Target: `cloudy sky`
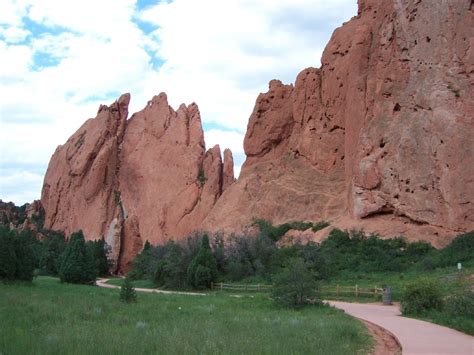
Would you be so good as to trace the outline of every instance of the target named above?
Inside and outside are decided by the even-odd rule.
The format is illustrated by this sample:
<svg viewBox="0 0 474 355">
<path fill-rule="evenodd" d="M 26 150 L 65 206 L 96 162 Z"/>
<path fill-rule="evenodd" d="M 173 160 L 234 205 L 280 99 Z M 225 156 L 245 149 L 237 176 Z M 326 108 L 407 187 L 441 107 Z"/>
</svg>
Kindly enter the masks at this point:
<svg viewBox="0 0 474 355">
<path fill-rule="evenodd" d="M 291 84 L 299 71 L 308 66 L 319 66 L 322 51 L 333 30 L 356 14 L 356 0 L 183 0 L 165 1 L 153 0 L 0 0 L 0 199 L 22 204 L 39 198 L 44 174 L 49 160 L 57 145 L 62 144 L 87 118 L 94 117 L 100 103 L 111 104 L 121 93 L 130 92 L 132 96 L 130 113 L 141 110 L 152 96 L 163 91 L 167 93 L 170 104 L 176 108 L 182 103 L 196 102 L 200 106 L 207 148 L 219 143 L 222 149 L 229 147 L 233 151 L 238 171 L 244 160 L 242 143 L 248 119 L 258 94 L 267 90 L 269 80 L 276 78 Z"/>
</svg>

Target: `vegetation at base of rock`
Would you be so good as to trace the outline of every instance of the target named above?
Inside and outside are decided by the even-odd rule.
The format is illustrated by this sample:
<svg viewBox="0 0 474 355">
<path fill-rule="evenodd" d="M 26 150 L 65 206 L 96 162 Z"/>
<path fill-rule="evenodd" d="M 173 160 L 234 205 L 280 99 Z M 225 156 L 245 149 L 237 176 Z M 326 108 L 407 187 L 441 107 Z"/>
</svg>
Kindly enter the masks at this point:
<svg viewBox="0 0 474 355">
<path fill-rule="evenodd" d="M 123 285 L 121 286 L 120 299 L 122 301 L 126 303 L 130 303 L 135 302 L 137 301 L 137 297 L 135 288 L 134 288 L 131 280 L 127 277 L 124 281 Z"/>
<path fill-rule="evenodd" d="M 75 283 L 90 284 L 95 282 L 96 276 L 95 262 L 92 253 L 87 247 L 82 231 L 71 234 L 70 240 L 63 253 L 60 257 L 59 266 L 59 275 L 61 282 Z"/>
<path fill-rule="evenodd" d="M 446 248 L 439 250 L 424 242 L 408 243 L 404 238 L 382 239 L 375 235 L 367 235 L 359 231 L 343 231 L 334 229 L 326 240 L 319 243 L 310 242 L 306 244 L 296 242 L 291 245 L 279 246 L 274 231 L 279 229 L 264 221 L 258 221 L 262 227 L 257 235 L 235 235 L 224 239 L 222 235 L 217 234 L 209 237 L 211 254 L 215 257 L 217 273 L 213 280 L 238 282 L 245 279 L 253 278 L 261 282 L 272 283 L 276 274 L 280 272 L 291 258 L 301 258 L 316 280 L 328 280 L 335 279 L 346 273 L 359 273 L 358 275 L 386 272 L 405 272 L 412 270 L 424 271 L 426 260 L 431 260 L 430 270 L 434 270 L 448 264 L 454 267 L 457 262 L 474 263 L 474 253 L 470 253 L 474 237 L 473 232 L 458 236 Z M 182 242 L 169 242 L 164 245 L 152 246 L 148 243 L 135 260 L 130 276 L 135 280 L 147 279 L 153 281 L 158 286 L 173 289 L 189 289 L 197 287 L 188 276 L 188 271 L 193 260 L 197 257 L 204 235 L 197 233 Z"/>
<path fill-rule="evenodd" d="M 300 307 L 309 304 L 321 303 L 318 290 L 318 285 L 314 276 L 302 258 L 293 258 L 288 260 L 288 261 L 284 267 L 274 278 L 274 285 L 272 289 L 272 299 L 279 304 L 286 307 Z"/>
<path fill-rule="evenodd" d="M 58 279 L 49 277 L 38 277 L 29 285 L 18 283 L 7 285 L 0 284 L 0 347 L 5 354 L 76 354 L 141 353 L 185 354 L 189 353 L 212 354 L 233 354 L 248 353 L 275 354 L 286 353 L 315 354 L 364 354 L 369 351 L 371 340 L 364 325 L 340 311 L 327 307 L 309 307 L 297 311 L 274 306 L 266 295 L 237 298 L 215 293 L 204 297 L 140 293 L 138 302 L 129 307 L 124 305 L 119 298 L 119 290 L 60 283 Z"/>
</svg>

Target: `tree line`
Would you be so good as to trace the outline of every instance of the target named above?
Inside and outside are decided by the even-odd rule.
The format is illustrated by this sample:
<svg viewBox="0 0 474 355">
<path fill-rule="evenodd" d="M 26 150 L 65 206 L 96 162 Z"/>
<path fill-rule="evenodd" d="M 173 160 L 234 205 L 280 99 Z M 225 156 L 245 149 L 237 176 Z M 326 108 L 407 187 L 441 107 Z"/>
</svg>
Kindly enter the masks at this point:
<svg viewBox="0 0 474 355">
<path fill-rule="evenodd" d="M 97 276 L 104 276 L 108 274 L 109 264 L 106 245 L 103 239 L 92 241 L 85 241 L 82 231 L 75 232 L 66 240 L 63 234 L 55 231 L 46 231 L 44 239 L 38 240 L 31 231 L 25 231 L 19 232 L 6 226 L 0 226 L 0 280 L 7 281 L 19 280 L 24 281 L 32 281 L 35 275 L 43 275 L 58 276 L 62 282 L 79 283 L 93 283 Z"/>
</svg>

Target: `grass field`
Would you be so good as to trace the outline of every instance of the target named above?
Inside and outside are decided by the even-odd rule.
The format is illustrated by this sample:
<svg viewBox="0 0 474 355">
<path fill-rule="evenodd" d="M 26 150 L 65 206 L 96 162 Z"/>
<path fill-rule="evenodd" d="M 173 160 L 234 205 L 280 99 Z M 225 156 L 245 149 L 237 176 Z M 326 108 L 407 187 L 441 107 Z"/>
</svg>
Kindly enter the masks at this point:
<svg viewBox="0 0 474 355">
<path fill-rule="evenodd" d="M 88 286 L 60 284 L 56 278 L 38 277 L 32 285 L 24 284 L 0 285 L 0 354 L 62 354 L 66 353 L 83 354 L 141 353 L 198 354 L 234 354 L 247 353 L 270 354 L 306 353 L 321 354 L 347 354 L 366 353 L 372 342 L 363 324 L 339 311 L 328 307 L 310 307 L 300 310 L 288 310 L 277 307 L 263 294 L 237 298 L 221 293 L 201 297 L 139 293 L 137 304 L 124 304 L 119 301 L 119 290 L 104 289 Z"/>
</svg>

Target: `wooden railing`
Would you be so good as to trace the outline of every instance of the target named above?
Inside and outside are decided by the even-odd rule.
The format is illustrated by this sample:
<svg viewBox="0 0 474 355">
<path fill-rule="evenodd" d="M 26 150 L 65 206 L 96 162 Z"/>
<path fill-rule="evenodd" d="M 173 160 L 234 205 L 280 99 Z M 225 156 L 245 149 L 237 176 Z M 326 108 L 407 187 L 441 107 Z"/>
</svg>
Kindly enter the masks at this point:
<svg viewBox="0 0 474 355">
<path fill-rule="evenodd" d="M 266 291 L 270 290 L 273 286 L 272 285 L 258 284 L 232 284 L 224 283 L 220 282 L 222 283 L 211 283 L 211 289 L 218 290 L 223 290 L 244 291 Z"/>
<path fill-rule="evenodd" d="M 357 297 L 372 296 L 375 298 L 382 296 L 383 292 L 382 288 L 375 286 L 372 288 L 364 288 L 357 285 L 353 286 L 343 286 L 338 285 L 334 286 L 324 286 L 320 288 L 321 293 L 325 295 L 337 296 L 337 297 L 346 295 L 347 296 L 353 296 Z M 261 284 L 236 284 L 224 283 L 211 283 L 211 289 L 216 290 L 248 291 L 268 291 L 272 289 L 273 285 Z"/>
</svg>

